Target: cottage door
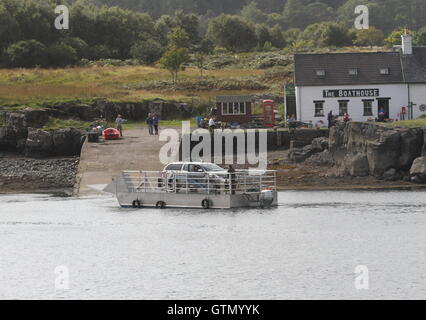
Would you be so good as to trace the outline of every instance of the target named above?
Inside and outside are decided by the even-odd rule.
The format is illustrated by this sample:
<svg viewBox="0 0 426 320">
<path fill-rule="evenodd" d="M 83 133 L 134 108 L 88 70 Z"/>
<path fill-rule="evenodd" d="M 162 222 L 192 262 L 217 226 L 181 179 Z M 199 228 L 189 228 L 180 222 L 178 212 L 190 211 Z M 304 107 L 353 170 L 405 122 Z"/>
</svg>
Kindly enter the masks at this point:
<svg viewBox="0 0 426 320">
<path fill-rule="evenodd" d="M 384 112 L 384 117 L 385 119 L 389 119 L 390 117 L 389 103 L 389 99 L 378 99 L 378 114 L 381 114 L 379 113 Z"/>
</svg>

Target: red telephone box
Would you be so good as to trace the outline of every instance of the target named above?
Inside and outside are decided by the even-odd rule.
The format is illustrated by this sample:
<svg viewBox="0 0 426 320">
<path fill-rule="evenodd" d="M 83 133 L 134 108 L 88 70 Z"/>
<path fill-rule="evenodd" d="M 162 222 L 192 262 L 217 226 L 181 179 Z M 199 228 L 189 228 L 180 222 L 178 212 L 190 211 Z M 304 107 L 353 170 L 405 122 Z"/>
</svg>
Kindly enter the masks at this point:
<svg viewBox="0 0 426 320">
<path fill-rule="evenodd" d="M 263 102 L 263 106 L 264 124 L 266 127 L 274 127 L 275 125 L 275 105 L 274 101 L 270 100 L 264 100 Z"/>
</svg>

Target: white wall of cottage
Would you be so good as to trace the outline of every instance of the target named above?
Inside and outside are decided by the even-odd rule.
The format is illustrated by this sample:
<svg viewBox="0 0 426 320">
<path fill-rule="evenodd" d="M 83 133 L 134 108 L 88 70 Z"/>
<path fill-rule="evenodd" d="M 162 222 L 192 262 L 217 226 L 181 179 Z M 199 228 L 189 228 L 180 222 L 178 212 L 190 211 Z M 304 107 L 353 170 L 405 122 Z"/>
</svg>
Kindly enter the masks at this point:
<svg viewBox="0 0 426 320">
<path fill-rule="evenodd" d="M 327 123 L 327 115 L 331 109 L 335 115 L 339 115 L 339 100 L 349 100 L 348 105 L 348 112 L 350 117 L 355 121 L 366 121 L 370 118 L 378 118 L 378 98 L 390 98 L 389 103 L 389 108 L 390 118 L 394 119 L 398 119 L 403 107 L 408 105 L 408 89 L 406 84 L 380 84 L 378 85 L 361 85 L 339 86 L 302 86 L 296 87 L 296 94 L 297 116 L 298 120 L 305 121 L 311 121 L 314 125 L 321 120 Z M 358 89 L 379 89 L 379 96 L 375 97 L 360 97 L 324 98 L 323 93 L 324 90 L 355 90 Z M 411 93 L 414 101 L 426 100 L 426 84 L 412 86 Z M 374 99 L 373 106 L 373 116 L 364 116 L 364 105 L 363 100 Z M 324 101 L 324 117 L 315 117 L 315 105 L 314 101 Z"/>
<path fill-rule="evenodd" d="M 411 101 L 415 104 L 416 104 L 413 108 L 413 112 L 414 118 L 417 118 L 423 115 L 426 115 L 426 111 L 422 111 L 420 110 L 422 105 L 426 106 L 426 84 L 410 84 L 410 91 Z"/>
</svg>

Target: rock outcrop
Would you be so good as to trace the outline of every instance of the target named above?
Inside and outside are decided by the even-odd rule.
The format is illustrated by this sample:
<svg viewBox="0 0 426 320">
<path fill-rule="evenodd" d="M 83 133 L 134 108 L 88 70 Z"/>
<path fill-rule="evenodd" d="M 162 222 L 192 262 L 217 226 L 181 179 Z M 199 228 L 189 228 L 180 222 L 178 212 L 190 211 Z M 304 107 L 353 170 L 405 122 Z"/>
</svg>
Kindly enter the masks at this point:
<svg viewBox="0 0 426 320">
<path fill-rule="evenodd" d="M 11 112 L 2 112 L 2 116 L 5 121 L 5 126 L 0 127 L 0 149 L 20 152 L 28 156 L 36 157 L 59 156 L 76 156 L 80 155 L 82 140 L 85 136 L 84 132 L 73 128 L 63 129 L 55 131 L 45 131 L 41 129 L 49 121 L 49 114 L 46 109 L 34 109 L 28 108 L 21 111 Z"/>
<path fill-rule="evenodd" d="M 25 155 L 29 157 L 63 156 L 76 156 L 80 155 L 81 148 L 84 141 L 85 134 L 81 131 L 73 128 L 63 129 L 51 132 L 32 128 L 28 128 L 28 136 L 25 147 Z"/>
<path fill-rule="evenodd" d="M 419 183 L 426 183 L 426 128 L 416 128 L 394 127 L 373 123 L 364 123 L 350 122 L 346 124 L 340 122 L 331 128 L 328 141 L 323 138 L 314 139 L 310 145 L 300 149 L 294 149 L 289 154 L 289 159 L 295 163 L 305 162 L 309 165 L 320 166 L 338 167 L 336 171 L 342 176 L 364 177 L 371 176 L 388 181 L 396 181 L 401 180 Z"/>
<path fill-rule="evenodd" d="M 51 155 L 53 152 L 53 144 L 52 133 L 45 131 L 37 129 L 29 128 L 28 131 L 28 137 L 26 142 L 25 155 L 28 156 L 42 157 Z"/>
<path fill-rule="evenodd" d="M 361 176 L 372 175 L 378 177 L 383 177 L 388 170 L 393 169 L 397 171 L 408 171 L 415 159 L 421 156 L 424 143 L 424 130 L 420 128 L 409 128 L 389 127 L 372 123 L 363 123 L 351 122 L 347 124 L 338 124 L 330 130 L 329 148 L 335 162 L 340 167 L 343 174 L 349 174 L 355 176 Z"/>
<path fill-rule="evenodd" d="M 410 172 L 411 180 L 416 183 L 421 183 L 425 184 L 426 182 L 426 156 L 422 156 L 414 160 L 413 164 L 410 170 Z"/>
<path fill-rule="evenodd" d="M 424 143 L 423 145 L 422 152 L 422 156 L 426 156 L 426 128 L 423 128 Z"/>
<path fill-rule="evenodd" d="M 310 158 L 314 155 L 321 153 L 326 150 L 328 149 L 328 139 L 324 137 L 320 137 L 312 140 L 312 144 L 306 146 L 302 148 L 296 148 L 290 151 L 289 155 L 289 159 L 294 162 L 296 163 L 300 163 L 305 161 Z M 323 160 L 324 159 L 318 158 L 321 159 L 320 161 L 324 161 Z"/>
</svg>

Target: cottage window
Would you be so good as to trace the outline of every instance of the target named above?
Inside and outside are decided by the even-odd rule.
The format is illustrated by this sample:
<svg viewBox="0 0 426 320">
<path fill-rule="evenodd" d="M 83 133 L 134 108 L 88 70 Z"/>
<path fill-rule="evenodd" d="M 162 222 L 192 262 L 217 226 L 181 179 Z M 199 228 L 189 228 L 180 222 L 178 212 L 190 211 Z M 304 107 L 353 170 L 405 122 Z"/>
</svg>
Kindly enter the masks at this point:
<svg viewBox="0 0 426 320">
<path fill-rule="evenodd" d="M 236 102 L 234 103 L 222 103 L 222 115 L 245 115 L 246 113 L 246 103 L 242 102 Z"/>
<path fill-rule="evenodd" d="M 228 114 L 229 112 L 228 107 L 228 103 L 222 103 L 222 114 Z"/>
<path fill-rule="evenodd" d="M 358 74 L 358 69 L 349 69 L 349 75 L 352 76 L 357 76 Z"/>
<path fill-rule="evenodd" d="M 246 112 L 246 105 L 243 101 L 241 104 L 240 102 L 240 114 L 244 114 L 245 116 Z"/>
<path fill-rule="evenodd" d="M 326 74 L 326 71 L 322 69 L 323 70 L 316 70 L 316 74 L 318 78 L 324 78 Z"/>
<path fill-rule="evenodd" d="M 339 101 L 339 116 L 344 116 L 347 112 L 348 114 L 348 101 Z"/>
<path fill-rule="evenodd" d="M 373 116 L 373 101 L 375 100 L 365 100 L 363 101 L 364 105 L 364 116 Z"/>
<path fill-rule="evenodd" d="M 314 102 L 315 106 L 315 117 L 324 117 L 324 101 L 316 101 Z"/>
<path fill-rule="evenodd" d="M 388 68 L 381 68 L 380 71 L 380 75 L 389 75 L 390 73 L 390 69 Z"/>
</svg>

